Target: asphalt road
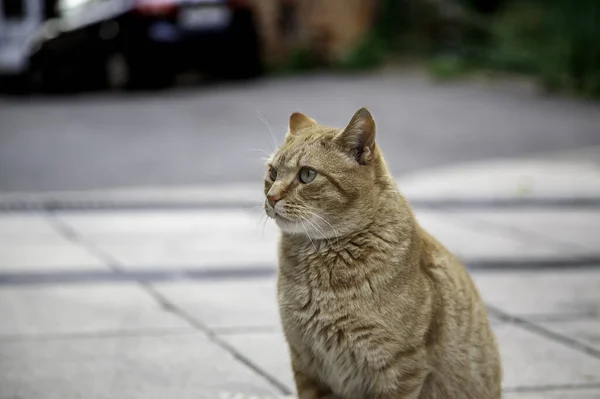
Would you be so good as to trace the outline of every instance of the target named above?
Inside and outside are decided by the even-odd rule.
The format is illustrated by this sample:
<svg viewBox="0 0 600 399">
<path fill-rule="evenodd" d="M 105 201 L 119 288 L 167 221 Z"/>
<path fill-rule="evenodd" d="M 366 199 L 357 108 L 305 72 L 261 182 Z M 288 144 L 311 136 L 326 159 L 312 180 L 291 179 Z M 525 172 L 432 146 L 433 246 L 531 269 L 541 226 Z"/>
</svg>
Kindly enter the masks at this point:
<svg viewBox="0 0 600 399">
<path fill-rule="evenodd" d="M 289 114 L 294 111 L 304 112 L 324 124 L 343 126 L 361 105 L 370 108 L 378 124 L 378 140 L 393 172 L 398 175 L 419 169 L 490 158 L 522 156 L 551 151 L 576 149 L 600 143 L 600 105 L 576 100 L 544 97 L 519 86 L 499 84 L 489 85 L 457 83 L 436 85 L 417 75 L 380 74 L 376 75 L 342 76 L 323 75 L 288 78 L 272 78 L 241 84 L 215 84 L 143 94 L 115 93 L 87 94 L 71 97 L 0 98 L 0 191 L 80 190 L 115 187 L 189 185 L 220 182 L 252 182 L 263 177 L 262 151 L 271 151 L 274 142 L 261 116 L 271 124 L 278 141 L 283 137 Z"/>
</svg>

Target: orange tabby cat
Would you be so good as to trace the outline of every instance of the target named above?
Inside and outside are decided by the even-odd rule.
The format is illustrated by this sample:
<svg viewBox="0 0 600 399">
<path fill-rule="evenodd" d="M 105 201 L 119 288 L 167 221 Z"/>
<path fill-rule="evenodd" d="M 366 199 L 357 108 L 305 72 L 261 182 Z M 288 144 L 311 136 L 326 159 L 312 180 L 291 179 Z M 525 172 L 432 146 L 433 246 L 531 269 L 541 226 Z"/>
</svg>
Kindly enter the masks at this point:
<svg viewBox="0 0 600 399">
<path fill-rule="evenodd" d="M 297 113 L 291 114 L 288 133 L 283 146 L 271 157 L 265 183 L 265 212 L 276 221 L 282 232 L 279 259 L 278 297 L 282 323 L 289 346 L 297 390 L 300 399 L 334 398 L 354 399 L 379 398 L 497 399 L 501 397 L 500 385 L 502 374 L 497 346 L 489 325 L 485 308 L 473 283 L 465 269 L 453 255 L 418 225 L 406 201 L 399 193 L 375 140 L 375 121 L 364 107 L 355 114 L 346 128 L 342 130 L 319 125 L 307 116 Z"/>
</svg>

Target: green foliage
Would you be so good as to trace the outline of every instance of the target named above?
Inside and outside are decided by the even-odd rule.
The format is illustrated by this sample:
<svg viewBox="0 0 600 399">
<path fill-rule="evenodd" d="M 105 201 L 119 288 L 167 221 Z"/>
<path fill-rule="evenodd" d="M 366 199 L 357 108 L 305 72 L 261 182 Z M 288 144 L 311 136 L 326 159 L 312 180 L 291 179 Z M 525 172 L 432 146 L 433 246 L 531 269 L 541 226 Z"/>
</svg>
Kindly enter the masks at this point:
<svg viewBox="0 0 600 399">
<path fill-rule="evenodd" d="M 381 39 L 376 34 L 368 34 L 352 49 L 337 62 L 337 66 L 342 69 L 349 70 L 359 70 L 372 68 L 380 65 L 383 61 L 385 53 L 385 46 Z"/>
<path fill-rule="evenodd" d="M 284 74 L 288 73 L 303 72 L 317 68 L 319 65 L 319 63 L 315 56 L 309 49 L 305 48 L 297 48 L 292 51 L 288 57 L 285 62 L 279 65 L 275 66 L 274 72 Z"/>
<path fill-rule="evenodd" d="M 470 70 L 469 66 L 465 59 L 455 55 L 450 54 L 448 55 L 440 55 L 434 56 L 429 59 L 427 64 L 430 75 L 438 80 L 447 80 L 459 78 L 465 76 Z"/>
<path fill-rule="evenodd" d="M 394 52 L 418 54 L 427 54 L 435 47 L 440 45 L 441 38 L 435 38 L 436 25 L 439 19 L 439 11 L 427 1 L 419 0 L 380 0 L 379 11 L 374 24 L 374 33 L 388 51 Z"/>
<path fill-rule="evenodd" d="M 507 8 L 496 17 L 492 30 L 493 41 L 490 51 L 490 64 L 498 68 L 535 74 L 546 89 L 567 89 L 587 95 L 600 96 L 600 3 L 596 0 L 580 0 L 572 2 L 567 0 L 523 0 L 509 4 Z"/>
<path fill-rule="evenodd" d="M 518 2 L 499 13 L 492 23 L 491 34 L 492 39 L 489 54 L 489 62 L 490 66 L 506 70 L 518 72 L 539 73 L 541 69 L 539 54 L 546 51 L 545 47 L 549 42 L 549 30 L 545 11 L 540 7 L 527 2 Z"/>
<path fill-rule="evenodd" d="M 363 38 L 351 49 L 345 54 L 338 59 L 328 65 L 318 59 L 312 50 L 305 48 L 298 48 L 291 52 L 286 61 L 275 70 L 282 73 L 291 72 L 301 72 L 311 70 L 318 68 L 332 67 L 337 69 L 351 71 L 369 69 L 379 66 L 383 61 L 386 52 L 384 44 L 377 35 L 370 33 Z"/>
<path fill-rule="evenodd" d="M 448 79 L 460 77 L 471 71 L 475 67 L 535 75 L 544 87 L 550 90 L 567 90 L 591 96 L 600 96 L 600 0 L 444 0 L 463 9 L 459 16 L 449 17 L 434 4 L 445 3 L 420 0 L 380 0 L 379 11 L 372 31 L 350 51 L 332 66 L 347 70 L 370 68 L 378 65 L 389 56 L 418 56 L 426 58 L 429 71 L 437 79 Z M 300 71 L 323 66 L 308 49 L 299 49 L 292 54 L 282 69 Z"/>
</svg>

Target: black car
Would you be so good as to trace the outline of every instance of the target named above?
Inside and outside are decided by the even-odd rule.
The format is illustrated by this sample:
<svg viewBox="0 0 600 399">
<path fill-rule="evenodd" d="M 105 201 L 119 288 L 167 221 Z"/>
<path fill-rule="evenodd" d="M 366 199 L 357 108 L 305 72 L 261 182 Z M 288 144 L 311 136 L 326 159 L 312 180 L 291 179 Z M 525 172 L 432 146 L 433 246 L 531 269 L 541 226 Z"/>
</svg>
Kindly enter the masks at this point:
<svg viewBox="0 0 600 399">
<path fill-rule="evenodd" d="M 49 91 L 102 87 L 109 85 L 113 74 L 119 74 L 121 83 L 127 87 L 152 87 L 168 85 L 176 72 L 189 69 L 204 71 L 216 76 L 228 78 L 247 78 L 259 75 L 262 71 L 261 53 L 255 17 L 248 1 L 241 0 L 76 0 L 74 6 L 58 8 L 57 16 L 44 22 L 37 33 L 28 41 L 30 57 L 28 75 L 44 89 Z M 67 4 L 73 0 L 55 0 Z"/>
<path fill-rule="evenodd" d="M 137 4 L 135 10 L 124 17 L 121 23 L 123 31 L 119 45 L 126 59 L 132 79 L 144 82 L 156 79 L 167 79 L 172 75 L 173 71 L 193 67 L 218 75 L 232 78 L 251 77 L 260 73 L 262 69 L 258 37 L 252 12 L 245 1 L 169 1 L 145 0 Z"/>
</svg>

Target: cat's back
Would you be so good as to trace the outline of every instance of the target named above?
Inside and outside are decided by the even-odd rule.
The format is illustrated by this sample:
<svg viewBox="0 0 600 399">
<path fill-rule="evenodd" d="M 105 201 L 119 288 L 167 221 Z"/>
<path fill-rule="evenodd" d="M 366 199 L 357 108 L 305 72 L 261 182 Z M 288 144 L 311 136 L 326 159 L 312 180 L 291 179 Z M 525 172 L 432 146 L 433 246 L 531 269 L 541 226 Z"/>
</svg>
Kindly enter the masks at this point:
<svg viewBox="0 0 600 399">
<path fill-rule="evenodd" d="M 421 398 L 452 397 L 459 394 L 463 397 L 476 399 L 485 398 L 495 399 L 501 396 L 500 388 L 502 377 L 502 369 L 497 344 L 489 322 L 486 308 L 472 279 L 463 264 L 445 247 L 425 230 L 421 229 L 423 252 L 421 269 L 433 286 L 433 295 L 432 320 L 434 325 L 430 339 L 430 360 L 432 364 L 432 377 L 424 387 Z"/>
</svg>

